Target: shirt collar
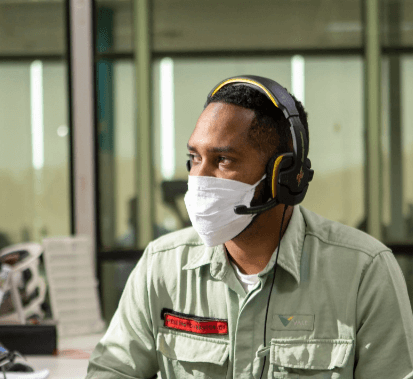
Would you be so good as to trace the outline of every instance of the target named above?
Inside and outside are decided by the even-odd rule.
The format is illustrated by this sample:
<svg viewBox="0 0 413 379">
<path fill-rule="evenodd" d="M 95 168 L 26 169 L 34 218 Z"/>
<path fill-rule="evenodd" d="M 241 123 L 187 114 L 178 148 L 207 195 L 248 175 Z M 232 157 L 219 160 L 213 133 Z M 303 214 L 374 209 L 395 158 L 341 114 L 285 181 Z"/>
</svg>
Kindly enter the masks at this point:
<svg viewBox="0 0 413 379">
<path fill-rule="evenodd" d="M 281 267 L 292 275 L 299 284 L 300 282 L 300 268 L 301 258 L 305 234 L 305 222 L 299 206 L 297 204 L 294 208 L 291 219 L 281 241 L 280 255 L 278 259 L 278 263 Z M 210 263 L 210 271 L 212 276 L 220 280 L 225 276 L 230 267 L 230 263 L 224 248 L 224 244 L 213 247 L 204 247 L 204 250 L 198 249 L 201 251 L 182 268 L 185 270 L 194 269 Z M 259 273 L 258 276 L 264 276 L 272 269 L 275 262 L 276 253 L 275 251 L 264 270 Z"/>
<path fill-rule="evenodd" d="M 210 264 L 210 271 L 212 276 L 220 280 L 224 277 L 230 265 L 228 258 L 225 252 L 224 245 L 223 244 L 213 247 L 209 247 L 205 246 L 203 250 L 201 248 L 199 253 L 190 260 L 183 268 L 183 270 L 187 270 L 194 269 L 200 267 L 204 265 Z"/>
</svg>

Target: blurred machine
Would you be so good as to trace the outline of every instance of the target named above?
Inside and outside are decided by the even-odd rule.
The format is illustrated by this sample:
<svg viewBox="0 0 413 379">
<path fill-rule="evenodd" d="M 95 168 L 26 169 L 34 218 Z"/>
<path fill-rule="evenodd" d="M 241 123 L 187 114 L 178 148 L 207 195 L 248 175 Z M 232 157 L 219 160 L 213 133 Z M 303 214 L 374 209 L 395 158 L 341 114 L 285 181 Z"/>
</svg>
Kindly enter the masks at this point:
<svg viewBox="0 0 413 379">
<path fill-rule="evenodd" d="M 40 257 L 43 253 L 43 249 L 42 245 L 35 243 L 23 243 L 7 247 L 0 250 L 0 324 L 13 323 L 17 322 L 21 324 L 32 323 L 36 323 L 45 317 L 44 305 L 46 296 L 46 282 L 39 274 Z"/>
</svg>

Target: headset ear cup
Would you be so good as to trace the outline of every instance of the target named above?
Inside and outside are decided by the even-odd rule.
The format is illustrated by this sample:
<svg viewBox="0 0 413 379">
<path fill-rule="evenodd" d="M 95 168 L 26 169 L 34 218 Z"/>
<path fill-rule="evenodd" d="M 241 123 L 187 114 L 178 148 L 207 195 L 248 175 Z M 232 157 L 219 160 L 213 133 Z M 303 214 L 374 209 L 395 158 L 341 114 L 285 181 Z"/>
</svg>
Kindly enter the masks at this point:
<svg viewBox="0 0 413 379">
<path fill-rule="evenodd" d="M 278 182 L 278 177 L 280 165 L 282 160 L 284 156 L 284 154 L 282 154 L 277 156 L 273 156 L 268 163 L 267 168 L 267 175 L 269 187 L 271 190 L 271 198 L 275 198 L 276 194 L 276 190 Z"/>
</svg>

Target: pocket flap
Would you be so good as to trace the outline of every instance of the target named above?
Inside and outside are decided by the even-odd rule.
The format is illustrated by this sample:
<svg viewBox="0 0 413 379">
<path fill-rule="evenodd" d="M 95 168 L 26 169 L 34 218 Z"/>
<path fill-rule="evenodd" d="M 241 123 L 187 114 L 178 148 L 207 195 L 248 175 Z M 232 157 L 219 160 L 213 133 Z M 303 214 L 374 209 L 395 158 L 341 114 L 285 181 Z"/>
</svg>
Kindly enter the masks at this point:
<svg viewBox="0 0 413 379">
<path fill-rule="evenodd" d="M 157 350 L 159 351 L 168 358 L 189 362 L 204 362 L 223 365 L 227 359 L 229 354 L 229 341 L 199 336 L 194 336 L 187 334 L 170 331 L 164 331 L 160 330 L 157 336 Z"/>
<path fill-rule="evenodd" d="M 277 339 L 271 339 L 270 362 L 279 366 L 303 369 L 326 370 L 330 370 L 336 367 L 340 368 L 345 366 L 349 358 L 353 343 L 353 340 L 341 339 L 323 339 L 301 340 Z"/>
</svg>

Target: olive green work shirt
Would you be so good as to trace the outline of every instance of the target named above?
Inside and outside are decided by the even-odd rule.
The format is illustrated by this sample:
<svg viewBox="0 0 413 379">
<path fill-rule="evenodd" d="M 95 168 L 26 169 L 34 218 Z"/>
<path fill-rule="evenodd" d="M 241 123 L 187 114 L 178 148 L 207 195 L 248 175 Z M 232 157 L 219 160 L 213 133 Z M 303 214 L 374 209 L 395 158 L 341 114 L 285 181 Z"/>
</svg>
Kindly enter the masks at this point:
<svg viewBox="0 0 413 379">
<path fill-rule="evenodd" d="M 266 331 L 266 346 L 263 348 L 264 319 L 272 279 L 275 254 L 262 272 L 258 274 L 260 280 L 248 295 L 236 277 L 223 246 L 205 247 L 194 229 L 189 228 L 166 235 L 150 243 L 128 279 L 117 310 L 105 335 L 97 345 L 90 359 L 87 379 L 105 379 L 154 378 L 159 370 L 163 379 L 209 378 L 214 379 L 259 379 L 265 356 L 266 362 L 263 378 L 362 379 L 413 379 L 413 316 L 404 278 L 395 258 L 386 246 L 363 232 L 323 218 L 297 205 L 280 245 L 280 254 L 269 308 Z"/>
</svg>

